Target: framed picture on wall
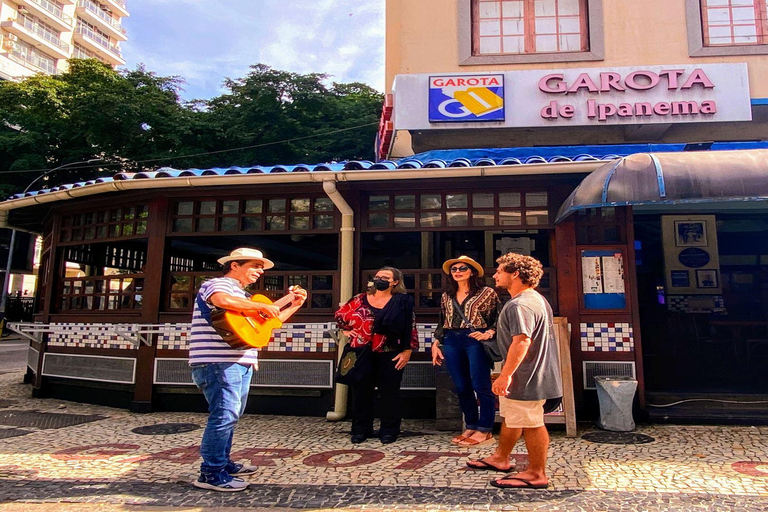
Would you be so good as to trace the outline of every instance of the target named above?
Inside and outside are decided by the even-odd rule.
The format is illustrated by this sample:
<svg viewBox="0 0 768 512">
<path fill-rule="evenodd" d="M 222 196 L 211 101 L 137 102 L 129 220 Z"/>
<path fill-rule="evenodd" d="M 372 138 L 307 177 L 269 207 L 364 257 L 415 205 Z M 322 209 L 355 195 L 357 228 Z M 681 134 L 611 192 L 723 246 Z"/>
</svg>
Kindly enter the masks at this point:
<svg viewBox="0 0 768 512">
<path fill-rule="evenodd" d="M 718 288 L 718 271 L 715 269 L 696 269 L 696 276 L 697 288 Z"/>
<path fill-rule="evenodd" d="M 703 247 L 708 246 L 705 220 L 676 220 L 674 224 L 675 245 L 678 247 Z"/>
</svg>

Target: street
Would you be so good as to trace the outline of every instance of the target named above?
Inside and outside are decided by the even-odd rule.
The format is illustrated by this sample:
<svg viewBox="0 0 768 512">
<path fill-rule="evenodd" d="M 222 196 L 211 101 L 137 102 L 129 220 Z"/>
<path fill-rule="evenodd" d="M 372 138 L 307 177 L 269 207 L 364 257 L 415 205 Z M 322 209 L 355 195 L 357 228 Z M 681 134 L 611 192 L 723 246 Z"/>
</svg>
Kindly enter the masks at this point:
<svg viewBox="0 0 768 512">
<path fill-rule="evenodd" d="M 0 373 L 23 371 L 27 362 L 28 346 L 28 341 L 19 337 L 18 335 L 12 335 L 7 338 L 0 339 Z"/>
</svg>

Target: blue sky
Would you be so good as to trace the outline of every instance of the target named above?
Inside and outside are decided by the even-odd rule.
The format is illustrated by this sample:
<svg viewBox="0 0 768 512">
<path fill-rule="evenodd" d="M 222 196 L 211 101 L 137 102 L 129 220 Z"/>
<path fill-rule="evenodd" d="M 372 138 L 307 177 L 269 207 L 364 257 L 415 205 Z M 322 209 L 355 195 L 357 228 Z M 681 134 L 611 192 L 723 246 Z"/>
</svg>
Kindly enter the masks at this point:
<svg viewBox="0 0 768 512">
<path fill-rule="evenodd" d="M 221 94 L 224 90 L 221 85 L 225 77 L 235 78 L 244 76 L 251 64 L 262 63 L 277 69 L 302 73 L 321 72 L 331 75 L 330 80 L 338 82 L 362 81 L 382 92 L 384 88 L 384 0 L 126 0 L 130 16 L 122 21 L 130 39 L 120 45 L 129 69 L 143 62 L 148 69 L 162 75 L 179 75 L 187 81 L 182 95 L 185 99 L 210 98 Z"/>
</svg>

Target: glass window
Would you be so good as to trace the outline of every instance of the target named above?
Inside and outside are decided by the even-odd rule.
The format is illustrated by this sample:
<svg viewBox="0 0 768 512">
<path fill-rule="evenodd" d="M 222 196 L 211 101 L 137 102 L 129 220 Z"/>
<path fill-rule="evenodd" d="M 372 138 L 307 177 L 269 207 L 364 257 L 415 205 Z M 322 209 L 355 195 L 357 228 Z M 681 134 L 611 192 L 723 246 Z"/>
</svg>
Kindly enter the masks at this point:
<svg viewBox="0 0 768 512">
<path fill-rule="evenodd" d="M 472 196 L 472 204 L 473 208 L 494 208 L 494 193 L 473 193 Z"/>
<path fill-rule="evenodd" d="M 310 199 L 306 198 L 301 199 L 291 199 L 290 208 L 292 212 L 310 212 Z"/>
<path fill-rule="evenodd" d="M 333 215 L 314 215 L 314 222 L 313 229 L 332 229 L 334 226 Z"/>
<path fill-rule="evenodd" d="M 420 216 L 420 227 L 437 227 L 442 226 L 441 213 L 437 212 L 423 212 Z"/>
<path fill-rule="evenodd" d="M 214 215 L 216 212 L 216 201 L 201 201 L 199 204 L 199 215 Z"/>
<path fill-rule="evenodd" d="M 766 0 L 701 0 L 702 30 L 705 46 L 768 45 L 768 10 Z"/>
<path fill-rule="evenodd" d="M 451 211 L 446 213 L 446 222 L 447 226 L 466 226 L 468 223 L 468 212 L 464 211 L 456 212 Z"/>
<path fill-rule="evenodd" d="M 222 201 L 221 214 L 235 214 L 239 213 L 239 201 L 228 200 L 226 201 Z"/>
<path fill-rule="evenodd" d="M 263 202 L 260 198 L 255 200 L 249 200 L 245 201 L 245 206 L 244 213 L 262 213 Z"/>
<path fill-rule="evenodd" d="M 286 220 L 285 216 L 266 216 L 266 230 L 285 230 L 286 226 Z"/>
<path fill-rule="evenodd" d="M 389 227 L 389 213 L 377 212 L 375 213 L 371 212 L 368 217 L 369 221 L 368 223 L 369 227 L 377 227 L 384 228 Z"/>
<path fill-rule="evenodd" d="M 446 194 L 445 200 L 446 208 L 451 209 L 465 209 L 468 207 L 468 203 L 467 194 Z"/>
<path fill-rule="evenodd" d="M 396 195 L 394 200 L 395 202 L 395 209 L 415 209 L 416 206 L 415 197 L 414 195 Z"/>
<path fill-rule="evenodd" d="M 268 212 L 273 213 L 281 213 L 286 211 L 286 199 L 270 199 L 268 202 Z"/>
<path fill-rule="evenodd" d="M 440 209 L 442 206 L 442 197 L 438 194 L 422 194 L 420 199 L 421 209 Z"/>
<path fill-rule="evenodd" d="M 369 201 L 369 210 L 384 210 L 389 209 L 389 196 L 370 196 Z"/>
<path fill-rule="evenodd" d="M 397 227 L 407 228 L 411 228 L 416 226 L 416 217 L 415 213 L 400 212 L 396 212 L 394 218 L 394 226 Z"/>
<path fill-rule="evenodd" d="M 499 204 L 500 208 L 515 208 L 521 206 L 521 194 L 516 192 L 512 193 L 499 193 Z"/>
<path fill-rule="evenodd" d="M 296 230 L 309 230 L 309 216 L 291 216 L 290 223 L 290 228 Z"/>
</svg>

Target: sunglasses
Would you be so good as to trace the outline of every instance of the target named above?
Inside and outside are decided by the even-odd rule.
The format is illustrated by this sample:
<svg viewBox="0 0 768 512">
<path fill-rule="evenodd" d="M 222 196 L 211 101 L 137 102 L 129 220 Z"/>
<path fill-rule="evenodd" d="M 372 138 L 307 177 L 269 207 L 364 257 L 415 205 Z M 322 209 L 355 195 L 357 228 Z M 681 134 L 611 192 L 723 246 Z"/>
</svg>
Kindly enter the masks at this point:
<svg viewBox="0 0 768 512">
<path fill-rule="evenodd" d="M 450 272 L 453 273 L 460 272 L 464 272 L 470 269 L 469 268 L 469 267 L 465 265 L 461 265 L 463 266 L 455 266 L 450 268 Z"/>
</svg>

